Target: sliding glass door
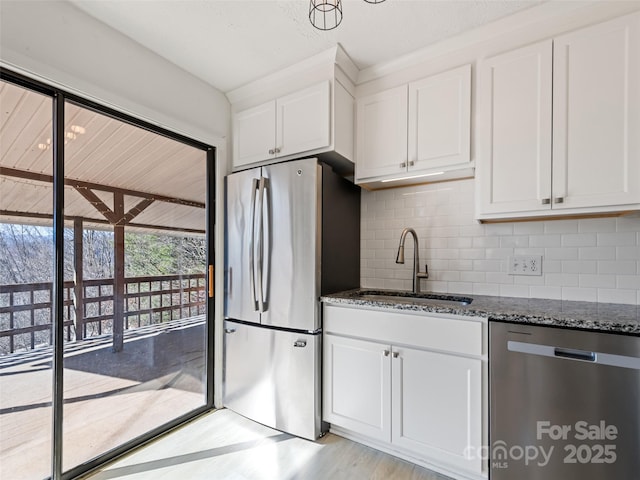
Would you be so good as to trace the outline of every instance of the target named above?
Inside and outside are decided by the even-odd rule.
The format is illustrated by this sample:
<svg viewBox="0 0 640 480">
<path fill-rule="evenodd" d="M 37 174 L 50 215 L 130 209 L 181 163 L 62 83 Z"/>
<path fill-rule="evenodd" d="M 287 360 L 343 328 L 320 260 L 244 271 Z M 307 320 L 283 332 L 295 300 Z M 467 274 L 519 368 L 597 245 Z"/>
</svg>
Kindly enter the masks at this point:
<svg viewBox="0 0 640 480">
<path fill-rule="evenodd" d="M 52 430 L 52 350 L 51 345 L 53 268 L 52 183 L 40 183 L 34 178 L 40 175 L 51 178 L 53 172 L 52 139 L 52 97 L 0 80 L 0 218 L 0 479 L 45 479 L 51 472 Z"/>
<path fill-rule="evenodd" d="M 66 478 L 80 473 L 212 405 L 211 328 L 213 304 L 209 265 L 214 261 L 210 238 L 213 227 L 213 149 L 57 91 L 55 99 L 34 93 L 40 101 L 5 103 L 5 91 L 30 92 L 23 87 L 5 81 L 0 92 L 4 112 L 6 104 L 11 115 L 3 116 L 0 207 L 0 240 L 13 247 L 1 253 L 6 256 L 22 250 L 32 263 L 48 253 L 42 269 L 0 265 L 0 349 L 0 378 L 1 478 L 41 479 L 49 476 Z M 18 149 L 3 147 L 29 135 L 35 137 Z M 16 432 L 7 440 L 5 425 Z M 29 363 L 16 363 L 20 353 Z"/>
</svg>

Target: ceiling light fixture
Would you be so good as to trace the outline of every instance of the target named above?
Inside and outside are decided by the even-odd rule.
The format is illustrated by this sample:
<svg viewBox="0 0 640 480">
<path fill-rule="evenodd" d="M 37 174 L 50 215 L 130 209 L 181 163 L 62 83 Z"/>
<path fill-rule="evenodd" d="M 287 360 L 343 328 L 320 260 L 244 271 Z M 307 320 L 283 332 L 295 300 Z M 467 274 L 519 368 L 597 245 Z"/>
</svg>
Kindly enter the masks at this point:
<svg viewBox="0 0 640 480">
<path fill-rule="evenodd" d="M 325 31 L 334 29 L 341 23 L 343 15 L 342 10 L 342 0 L 310 0 L 309 17 L 310 23 L 316 28 Z M 366 3 L 375 4 L 381 3 L 386 0 L 365 0 Z"/>
<path fill-rule="evenodd" d="M 310 0 L 309 18 L 312 25 L 319 30 L 331 30 L 337 27 L 341 23 L 343 15 L 342 12 L 342 0 Z"/>
</svg>

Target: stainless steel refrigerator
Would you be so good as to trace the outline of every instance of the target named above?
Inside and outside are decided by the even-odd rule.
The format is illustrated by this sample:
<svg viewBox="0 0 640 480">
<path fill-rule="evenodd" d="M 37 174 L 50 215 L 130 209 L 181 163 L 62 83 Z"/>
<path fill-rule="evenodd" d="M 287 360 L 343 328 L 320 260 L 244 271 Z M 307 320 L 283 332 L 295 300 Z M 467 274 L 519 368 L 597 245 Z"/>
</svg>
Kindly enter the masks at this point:
<svg viewBox="0 0 640 480">
<path fill-rule="evenodd" d="M 329 166 L 313 158 L 261 167 L 232 174 L 226 178 L 225 322 L 223 400 L 225 407 L 267 426 L 308 439 L 317 439 L 325 430 L 321 417 L 321 367 L 322 313 L 319 296 L 358 287 L 360 270 L 360 192 L 358 187 L 334 173 Z"/>
</svg>

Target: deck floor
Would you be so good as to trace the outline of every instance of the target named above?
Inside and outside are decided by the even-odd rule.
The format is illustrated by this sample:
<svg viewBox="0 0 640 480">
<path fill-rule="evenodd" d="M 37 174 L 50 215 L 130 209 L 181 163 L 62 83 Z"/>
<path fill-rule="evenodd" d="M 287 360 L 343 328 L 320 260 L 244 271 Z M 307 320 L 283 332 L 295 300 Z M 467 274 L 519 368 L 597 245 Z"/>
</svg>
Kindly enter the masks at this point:
<svg viewBox="0 0 640 480">
<path fill-rule="evenodd" d="M 200 316 L 155 326 L 127 331 L 123 352 L 112 353 L 110 339 L 106 337 L 69 343 L 65 349 L 64 382 L 64 422 L 63 466 L 65 470 L 85 462 L 174 418 L 202 406 L 205 402 L 204 365 L 204 317 Z M 29 480 L 46 478 L 50 475 L 51 425 L 52 421 L 51 392 L 52 387 L 51 348 L 42 349 L 0 357 L 0 479 Z"/>
</svg>

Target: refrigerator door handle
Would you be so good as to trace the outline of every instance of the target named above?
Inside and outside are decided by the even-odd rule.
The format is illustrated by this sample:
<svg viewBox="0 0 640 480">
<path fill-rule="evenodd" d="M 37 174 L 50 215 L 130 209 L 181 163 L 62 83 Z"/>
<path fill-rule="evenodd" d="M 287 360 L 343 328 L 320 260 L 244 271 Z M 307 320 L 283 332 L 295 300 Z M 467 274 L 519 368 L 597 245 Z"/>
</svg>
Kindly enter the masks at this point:
<svg viewBox="0 0 640 480">
<path fill-rule="evenodd" d="M 249 273 L 251 292 L 251 296 L 254 306 L 254 311 L 258 311 L 258 305 L 256 293 L 255 276 L 255 256 L 254 245 L 255 241 L 256 205 L 256 191 L 258 187 L 258 179 L 253 178 L 252 183 L 251 206 L 251 230 L 249 242 Z"/>
<path fill-rule="evenodd" d="M 261 314 L 265 311 L 263 288 L 264 240 L 264 196 L 266 181 L 266 177 L 260 177 L 258 184 L 258 203 L 259 227 L 257 239 L 257 250 L 258 254 L 257 273 L 257 297 L 258 309 Z"/>
</svg>

